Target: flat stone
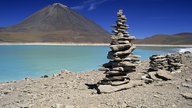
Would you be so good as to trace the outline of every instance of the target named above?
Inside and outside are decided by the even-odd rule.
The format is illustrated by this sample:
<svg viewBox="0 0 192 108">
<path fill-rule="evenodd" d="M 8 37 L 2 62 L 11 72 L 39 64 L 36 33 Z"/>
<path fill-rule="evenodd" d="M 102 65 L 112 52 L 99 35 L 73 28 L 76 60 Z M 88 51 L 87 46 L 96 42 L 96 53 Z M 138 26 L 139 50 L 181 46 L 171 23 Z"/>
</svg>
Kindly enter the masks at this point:
<svg viewBox="0 0 192 108">
<path fill-rule="evenodd" d="M 124 67 L 128 66 L 129 68 L 129 66 L 133 67 L 138 65 L 133 63 L 132 63 L 128 61 L 125 61 L 121 62 L 117 65 L 121 66 L 125 66 Z"/>
<path fill-rule="evenodd" d="M 156 77 L 157 73 L 158 72 L 150 72 L 148 73 L 151 78 L 155 81 L 160 81 L 162 80 Z"/>
<path fill-rule="evenodd" d="M 42 75 L 44 76 L 41 76 L 41 78 L 48 78 L 50 76 L 46 75 Z"/>
<path fill-rule="evenodd" d="M 111 35 L 111 39 L 114 40 L 118 40 L 118 37 L 115 35 Z"/>
<path fill-rule="evenodd" d="M 123 81 L 119 81 L 111 82 L 112 87 L 113 86 L 117 86 L 129 83 L 130 80 L 127 80 Z"/>
<path fill-rule="evenodd" d="M 131 44 L 131 43 L 127 44 L 123 44 L 115 45 L 110 45 L 110 47 L 113 51 L 117 51 L 122 50 L 128 48 L 130 48 Z"/>
<path fill-rule="evenodd" d="M 124 61 L 140 61 L 136 58 L 127 57 L 120 60 Z"/>
<path fill-rule="evenodd" d="M 123 51 L 119 51 L 113 54 L 116 56 L 127 55 L 128 55 L 133 52 L 133 51 L 136 47 L 137 46 L 133 45 L 127 50 Z"/>
<path fill-rule="evenodd" d="M 126 16 L 125 15 L 120 15 L 122 16 L 118 18 L 122 19 L 127 20 Z"/>
<path fill-rule="evenodd" d="M 163 62 L 167 60 L 166 58 L 163 58 L 159 59 L 154 59 L 155 62 Z"/>
<path fill-rule="evenodd" d="M 120 15 L 123 15 L 123 10 L 119 10 L 117 13 L 118 17 Z"/>
<path fill-rule="evenodd" d="M 183 87 L 192 88 L 192 85 L 186 83 L 182 83 L 182 85 Z"/>
<path fill-rule="evenodd" d="M 107 57 L 108 59 L 112 59 L 118 61 L 138 61 L 139 56 L 135 55 L 131 56 L 133 55 L 121 57 L 115 56 L 114 55 L 112 52 L 109 52 Z"/>
<path fill-rule="evenodd" d="M 180 73 L 181 71 L 181 69 L 178 69 L 171 72 L 172 73 Z"/>
<path fill-rule="evenodd" d="M 186 82 L 191 82 L 192 80 L 192 79 L 185 79 Z"/>
<path fill-rule="evenodd" d="M 120 32 L 125 32 L 126 30 L 125 29 L 117 28 L 116 30 Z"/>
<path fill-rule="evenodd" d="M 118 33 L 118 31 L 116 30 L 111 31 L 114 33 Z"/>
<path fill-rule="evenodd" d="M 129 27 L 125 25 L 123 26 L 118 27 L 121 29 L 127 30 Z"/>
<path fill-rule="evenodd" d="M 163 70 L 158 70 L 157 73 L 157 77 L 162 79 L 163 80 L 169 80 L 173 79 L 172 74 L 171 76 L 170 72 Z"/>
<path fill-rule="evenodd" d="M 118 62 L 116 61 L 110 61 L 110 62 L 103 64 L 103 67 L 107 68 L 112 66 L 115 67 L 134 67 L 138 65 L 139 64 L 129 62 L 129 61 Z"/>
<path fill-rule="evenodd" d="M 126 35 L 128 36 L 126 37 L 119 37 L 120 40 L 134 40 L 137 39 L 133 36 Z M 126 31 L 125 33 L 127 33 Z"/>
<path fill-rule="evenodd" d="M 128 41 L 118 41 L 119 44 L 130 44 L 130 42 Z"/>
<path fill-rule="evenodd" d="M 149 56 L 150 60 L 161 59 L 165 58 L 165 56 L 163 55 L 152 55 L 150 58 Z"/>
<path fill-rule="evenodd" d="M 192 94 L 190 93 L 181 93 L 182 96 L 186 99 L 192 99 Z"/>
<path fill-rule="evenodd" d="M 111 93 L 120 91 L 125 90 L 138 86 L 142 86 L 144 83 L 140 80 L 133 80 L 135 81 L 130 81 L 129 83 L 117 86 L 105 85 L 101 85 L 97 88 L 99 89 L 101 93 Z"/>
<path fill-rule="evenodd" d="M 65 106 L 62 104 L 57 103 L 53 105 L 52 108 L 63 108 Z"/>
<path fill-rule="evenodd" d="M 123 23 L 119 25 L 121 26 L 122 24 L 123 26 L 126 21 L 126 19 L 123 19 L 120 17 L 119 16 L 117 22 L 120 22 Z"/>
<path fill-rule="evenodd" d="M 121 75 L 126 75 L 128 73 L 117 71 L 108 71 L 103 74 L 114 75 L 118 75 L 116 76 Z"/>
<path fill-rule="evenodd" d="M 111 69 L 114 71 L 122 71 L 120 72 L 124 71 L 124 68 L 123 67 L 116 67 Z"/>
<path fill-rule="evenodd" d="M 100 68 L 97 70 L 102 71 L 109 71 L 109 68 Z"/>
<path fill-rule="evenodd" d="M 129 76 L 111 76 L 111 78 L 109 74 L 109 77 L 105 77 L 104 80 L 109 81 L 122 81 L 130 79 Z"/>
<path fill-rule="evenodd" d="M 148 77 L 147 73 L 146 75 L 141 76 L 141 79 L 145 81 L 145 83 L 152 83 L 153 81 L 153 79 L 148 78 Z"/>
<path fill-rule="evenodd" d="M 170 63 L 170 65 L 172 65 L 180 67 L 183 65 L 180 63 Z"/>
<path fill-rule="evenodd" d="M 117 22 L 119 21 L 116 22 L 118 26 L 119 24 L 120 26 L 125 24 L 121 23 L 123 22 Z"/>
<path fill-rule="evenodd" d="M 140 58 L 142 56 L 136 55 L 129 55 L 130 58 Z"/>
</svg>

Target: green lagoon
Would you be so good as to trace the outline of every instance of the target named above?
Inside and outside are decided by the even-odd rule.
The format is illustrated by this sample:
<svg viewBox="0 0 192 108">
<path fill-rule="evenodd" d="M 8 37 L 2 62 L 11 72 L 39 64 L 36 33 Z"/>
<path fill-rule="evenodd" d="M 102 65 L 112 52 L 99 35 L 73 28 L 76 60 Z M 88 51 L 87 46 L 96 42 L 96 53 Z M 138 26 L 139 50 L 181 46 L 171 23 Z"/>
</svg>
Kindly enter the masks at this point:
<svg viewBox="0 0 192 108">
<path fill-rule="evenodd" d="M 107 55 L 108 51 L 110 50 L 108 46 L 75 46 L 53 45 L 0 45 L 0 82 L 10 81 L 15 80 L 23 79 L 26 77 L 36 78 L 40 77 L 44 75 L 51 75 L 65 69 L 74 72 L 80 72 L 84 71 L 95 70 L 99 68 L 101 64 L 108 62 Z M 154 54 L 161 54 L 174 53 L 180 50 L 182 48 L 162 47 L 137 47 L 137 49 L 133 52 L 137 55 L 141 56 L 140 60 L 148 59 L 148 57 Z"/>
</svg>

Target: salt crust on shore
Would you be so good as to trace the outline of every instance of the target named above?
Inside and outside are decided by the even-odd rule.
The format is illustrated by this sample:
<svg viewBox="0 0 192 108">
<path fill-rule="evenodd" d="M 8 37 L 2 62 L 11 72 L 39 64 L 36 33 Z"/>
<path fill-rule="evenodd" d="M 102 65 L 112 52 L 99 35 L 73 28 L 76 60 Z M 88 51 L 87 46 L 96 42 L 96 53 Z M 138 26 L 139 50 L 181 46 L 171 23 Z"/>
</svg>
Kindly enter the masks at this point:
<svg viewBox="0 0 192 108">
<path fill-rule="evenodd" d="M 110 44 L 102 43 L 0 43 L 0 45 L 59 45 L 74 46 L 107 46 Z M 152 46 L 157 47 L 192 47 L 192 45 L 165 45 L 151 44 L 134 44 L 137 46 L 148 46 L 149 47 L 151 46 L 154 47 Z"/>
<path fill-rule="evenodd" d="M 37 78 L 35 79 L 27 78 L 23 80 L 8 82 L 4 83 L 0 83 L 0 108 L 191 108 L 192 106 L 192 59 L 192 54 L 186 54 L 182 56 L 183 63 L 182 72 L 173 74 L 174 79 L 169 81 L 158 81 L 151 84 L 144 85 L 135 87 L 125 90 L 108 94 L 97 94 L 96 90 L 88 89 L 86 83 L 90 84 L 94 84 L 101 80 L 104 76 L 103 72 L 95 70 L 93 71 L 77 73 L 69 72 L 66 71 L 48 78 Z M 141 81 L 141 76 L 148 70 L 149 66 L 149 60 L 145 60 L 140 62 L 142 63 L 137 67 L 136 72 L 130 74 L 131 81 Z"/>
</svg>

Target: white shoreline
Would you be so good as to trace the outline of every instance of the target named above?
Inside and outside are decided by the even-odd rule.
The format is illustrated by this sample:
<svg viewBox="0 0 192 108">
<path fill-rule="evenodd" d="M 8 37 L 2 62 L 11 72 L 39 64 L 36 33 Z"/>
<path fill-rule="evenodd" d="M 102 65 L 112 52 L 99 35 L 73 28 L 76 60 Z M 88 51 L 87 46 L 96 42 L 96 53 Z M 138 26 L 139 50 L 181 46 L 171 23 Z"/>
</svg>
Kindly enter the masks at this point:
<svg viewBox="0 0 192 108">
<path fill-rule="evenodd" d="M 57 45 L 70 46 L 107 46 L 110 44 L 102 43 L 49 43 L 45 42 L 47 43 L 0 43 L 0 45 Z"/>
<path fill-rule="evenodd" d="M 192 47 L 192 45 L 167 45 L 153 44 L 134 44 L 137 46 L 141 46 L 154 47 L 188 47 L 186 48 L 191 47 Z"/>
<path fill-rule="evenodd" d="M 56 45 L 71 46 L 109 46 L 109 44 L 103 43 L 61 43 L 63 42 L 59 43 L 60 42 L 54 43 L 48 43 L 50 42 L 42 43 L 39 42 L 35 43 L 0 43 L 0 45 Z M 166 45 L 152 44 L 136 44 L 134 45 L 139 46 L 154 47 L 192 47 L 192 45 Z"/>
</svg>

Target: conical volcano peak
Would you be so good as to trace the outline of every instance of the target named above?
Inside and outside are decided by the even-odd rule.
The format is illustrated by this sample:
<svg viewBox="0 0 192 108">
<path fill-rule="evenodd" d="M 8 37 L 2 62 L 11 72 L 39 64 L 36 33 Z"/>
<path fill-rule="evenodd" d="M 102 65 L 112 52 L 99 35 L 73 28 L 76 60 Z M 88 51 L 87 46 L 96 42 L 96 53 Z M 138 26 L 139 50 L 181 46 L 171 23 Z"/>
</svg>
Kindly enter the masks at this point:
<svg viewBox="0 0 192 108">
<path fill-rule="evenodd" d="M 65 8 L 67 8 L 67 6 L 60 3 L 54 3 L 51 5 L 55 7 L 59 6 Z"/>
<path fill-rule="evenodd" d="M 45 42 L 74 42 L 91 43 L 91 42 L 98 43 L 106 43 L 111 38 L 108 38 L 109 34 L 98 25 L 96 24 L 92 21 L 83 16 L 66 6 L 60 3 L 55 3 L 50 5 L 49 5 L 31 15 L 21 22 L 15 25 L 3 28 L 3 31 L 1 29 L 0 34 L 0 43 L 2 39 L 5 42 L 10 40 L 7 40 L 6 37 L 1 38 L 1 32 L 10 32 L 8 33 L 14 34 L 12 38 L 9 39 L 15 42 Z M 15 36 L 16 34 L 14 33 L 19 33 L 18 35 L 19 37 Z M 35 40 L 30 40 L 33 38 Z"/>
</svg>

